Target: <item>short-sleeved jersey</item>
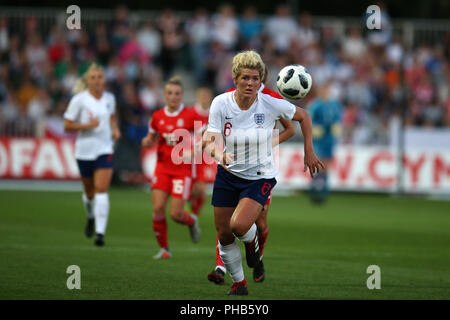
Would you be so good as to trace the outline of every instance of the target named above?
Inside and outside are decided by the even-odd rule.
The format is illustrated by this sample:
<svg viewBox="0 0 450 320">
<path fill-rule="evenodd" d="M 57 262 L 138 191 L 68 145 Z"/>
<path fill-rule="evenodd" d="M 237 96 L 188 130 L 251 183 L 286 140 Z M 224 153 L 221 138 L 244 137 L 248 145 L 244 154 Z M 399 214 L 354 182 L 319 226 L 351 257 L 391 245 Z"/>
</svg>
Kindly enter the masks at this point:
<svg viewBox="0 0 450 320">
<path fill-rule="evenodd" d="M 225 143 L 224 151 L 234 155 L 233 161 L 228 167 L 233 174 L 244 179 L 255 180 L 263 178 L 268 179 L 274 178 L 279 173 L 275 166 L 272 153 L 272 132 L 275 125 L 275 121 L 281 118 L 291 120 L 296 112 L 296 107 L 288 101 L 273 96 L 260 90 L 255 101 L 248 110 L 241 110 L 235 100 L 235 91 L 230 91 L 216 97 L 211 104 L 209 121 L 207 130 L 210 132 L 221 133 Z"/>
<path fill-rule="evenodd" d="M 81 160 L 96 160 L 100 155 L 113 153 L 113 143 L 110 121 L 111 115 L 115 114 L 116 103 L 114 95 L 108 92 L 104 92 L 99 100 L 90 94 L 87 89 L 73 96 L 69 103 L 68 107 L 64 114 L 64 118 L 82 124 L 89 124 L 94 118 L 98 118 L 100 125 L 92 129 L 79 131 L 77 137 L 75 145 L 75 158 Z"/>
<path fill-rule="evenodd" d="M 166 174 L 171 174 L 191 176 L 192 172 L 192 165 L 187 153 L 191 152 L 192 144 L 192 133 L 198 126 L 194 127 L 194 121 L 198 120 L 195 112 L 193 112 L 193 108 L 187 108 L 181 105 L 177 112 L 169 113 L 167 106 L 155 112 L 154 112 L 149 124 L 149 132 L 159 134 L 159 140 L 157 146 L 157 163 L 155 172 Z M 175 131 L 178 129 L 186 129 L 182 130 Z M 189 132 L 189 135 L 183 133 Z M 183 151 L 185 152 L 183 159 Z"/>
<path fill-rule="evenodd" d="M 264 86 L 266 85 L 262 84 L 261 85 L 258 91 L 262 93 L 267 94 L 275 98 L 282 99 L 284 98 L 279 94 L 276 92 Z M 235 86 L 234 88 L 230 88 L 227 92 L 235 91 L 236 90 Z M 275 124 L 274 129 L 276 126 Z"/>
<path fill-rule="evenodd" d="M 314 137 L 313 139 L 314 143 L 322 143 L 320 142 L 330 143 L 334 144 L 335 140 L 333 135 L 332 130 L 333 125 L 341 121 L 342 106 L 337 100 L 333 100 L 325 101 L 321 99 L 317 98 L 311 102 L 311 105 L 307 109 L 309 114 L 310 114 L 313 126 L 320 126 L 323 131 L 323 133 L 320 138 Z"/>
</svg>

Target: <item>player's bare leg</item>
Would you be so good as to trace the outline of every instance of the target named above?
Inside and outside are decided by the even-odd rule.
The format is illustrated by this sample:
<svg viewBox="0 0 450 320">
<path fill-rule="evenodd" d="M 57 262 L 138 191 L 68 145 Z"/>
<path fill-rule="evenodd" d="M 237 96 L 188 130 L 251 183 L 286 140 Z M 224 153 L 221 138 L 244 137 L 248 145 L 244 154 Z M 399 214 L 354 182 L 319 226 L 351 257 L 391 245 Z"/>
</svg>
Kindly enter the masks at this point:
<svg viewBox="0 0 450 320">
<path fill-rule="evenodd" d="M 108 192 L 113 172 L 113 168 L 101 168 L 94 171 L 94 184 L 95 196 L 94 207 L 96 236 L 95 243 L 98 246 L 103 246 L 104 242 L 103 238 L 105 234 L 106 230 L 110 207 Z"/>
<path fill-rule="evenodd" d="M 158 189 L 152 189 L 152 201 L 154 210 L 152 216 L 152 224 L 155 236 L 158 243 L 160 247 L 160 251 L 154 256 L 155 259 L 159 259 L 170 258 L 171 254 L 169 250 L 168 244 L 167 227 L 166 216 L 165 212 L 169 194 L 168 192 Z"/>
<path fill-rule="evenodd" d="M 172 197 L 171 201 L 170 210 L 170 215 L 173 220 L 178 223 L 189 226 L 189 229 L 191 238 L 194 243 L 198 242 L 200 238 L 200 230 L 197 218 L 194 214 L 190 214 L 184 209 L 185 205 L 185 200 L 181 198 Z"/>
<path fill-rule="evenodd" d="M 94 185 L 94 181 L 93 177 L 82 177 L 82 182 L 84 191 L 82 195 L 82 198 L 85 209 L 87 219 L 85 229 L 85 235 L 89 238 L 93 236 L 95 229 L 94 201 L 95 192 Z"/>
</svg>

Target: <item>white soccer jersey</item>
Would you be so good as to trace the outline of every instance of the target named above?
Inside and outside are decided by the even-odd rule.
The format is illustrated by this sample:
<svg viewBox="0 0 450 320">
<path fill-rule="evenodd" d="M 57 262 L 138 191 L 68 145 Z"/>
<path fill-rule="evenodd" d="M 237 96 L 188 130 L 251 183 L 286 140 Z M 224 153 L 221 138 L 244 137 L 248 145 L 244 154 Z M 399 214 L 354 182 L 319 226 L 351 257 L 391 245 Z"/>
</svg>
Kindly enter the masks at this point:
<svg viewBox="0 0 450 320">
<path fill-rule="evenodd" d="M 98 100 L 90 94 L 87 89 L 73 96 L 64 115 L 64 118 L 82 124 L 87 124 L 91 122 L 93 118 L 98 118 L 100 125 L 92 129 L 79 131 L 77 137 L 75 147 L 75 158 L 81 160 L 94 160 L 100 155 L 113 153 L 113 142 L 110 121 L 111 115 L 115 113 L 115 106 L 116 104 L 114 95 L 108 92 L 104 92 L 101 98 Z"/>
<path fill-rule="evenodd" d="M 256 100 L 248 110 L 241 110 L 235 100 L 235 91 L 222 93 L 214 99 L 211 105 L 207 132 L 221 133 L 225 143 L 224 151 L 234 155 L 234 160 L 228 167 L 233 174 L 244 179 L 255 180 L 263 178 L 268 179 L 274 178 L 277 175 L 278 171 L 274 163 L 272 152 L 272 134 L 275 123 L 275 121 L 281 118 L 291 120 L 295 113 L 296 107 L 286 100 L 280 99 L 258 91 L 258 95 Z"/>
</svg>

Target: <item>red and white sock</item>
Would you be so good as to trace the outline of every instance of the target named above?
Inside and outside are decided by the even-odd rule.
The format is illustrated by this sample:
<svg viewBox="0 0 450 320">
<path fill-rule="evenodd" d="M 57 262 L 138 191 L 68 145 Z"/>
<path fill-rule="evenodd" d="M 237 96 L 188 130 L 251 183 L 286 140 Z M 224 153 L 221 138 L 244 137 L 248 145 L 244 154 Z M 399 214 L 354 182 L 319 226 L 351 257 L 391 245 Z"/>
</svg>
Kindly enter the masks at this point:
<svg viewBox="0 0 450 320">
<path fill-rule="evenodd" d="M 157 215 L 153 214 L 153 228 L 155 235 L 155 236 L 160 247 L 163 248 L 168 249 L 167 224 L 165 215 Z"/>
<path fill-rule="evenodd" d="M 225 265 L 222 260 L 220 256 L 219 248 L 219 244 L 218 233 L 216 236 L 216 269 L 218 268 L 222 270 L 225 274 L 226 273 L 226 269 Z"/>
<path fill-rule="evenodd" d="M 268 224 L 265 230 L 265 231 L 260 234 L 258 232 L 258 240 L 260 251 L 260 255 L 262 259 L 263 253 L 263 252 L 267 238 L 269 229 Z"/>
<path fill-rule="evenodd" d="M 193 213 L 198 216 L 205 202 L 206 198 L 204 195 L 202 195 L 191 199 L 191 201 L 192 207 L 191 205 L 192 213 Z"/>
<path fill-rule="evenodd" d="M 196 221 L 194 215 L 192 214 L 190 214 L 186 211 L 184 211 L 183 217 L 182 221 L 177 221 L 178 223 L 189 226 L 192 226 L 195 222 Z"/>
</svg>

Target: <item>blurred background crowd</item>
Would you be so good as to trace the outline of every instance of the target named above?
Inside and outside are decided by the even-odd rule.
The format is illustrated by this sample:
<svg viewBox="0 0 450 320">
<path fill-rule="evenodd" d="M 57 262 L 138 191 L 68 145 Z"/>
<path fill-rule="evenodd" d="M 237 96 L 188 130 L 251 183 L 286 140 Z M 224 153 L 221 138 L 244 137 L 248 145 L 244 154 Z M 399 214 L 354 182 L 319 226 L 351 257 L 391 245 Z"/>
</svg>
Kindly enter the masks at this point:
<svg viewBox="0 0 450 320">
<path fill-rule="evenodd" d="M 313 77 L 313 90 L 306 100 L 295 102 L 304 107 L 326 85 L 330 96 L 341 101 L 344 107 L 342 117 L 343 133 L 340 143 L 389 145 L 389 128 L 392 118 L 401 114 L 405 105 L 405 125 L 438 128 L 450 127 L 450 27 L 436 37 L 414 38 L 407 27 L 397 28 L 389 16 L 389 10 L 380 2 L 382 30 L 368 30 L 364 17 L 348 20 L 314 16 L 307 12 L 293 14 L 287 5 L 277 5 L 271 15 L 262 15 L 253 6 L 237 8 L 229 4 L 220 5 L 213 13 L 201 7 L 188 13 L 167 9 L 156 12 L 149 16 L 123 6 L 117 7 L 110 18 L 96 17 L 85 20 L 88 14 L 83 11 L 81 30 L 68 30 L 64 19 L 48 20 L 31 13 L 19 18 L 0 12 L 0 135 L 31 136 L 67 136 L 62 129 L 62 116 L 71 97 L 71 88 L 92 61 L 101 64 L 104 68 L 109 90 L 116 95 L 119 119 L 124 139 L 130 148 L 138 148 L 141 139 L 147 132 L 147 123 L 153 112 L 164 106 L 162 86 L 171 75 L 180 74 L 185 84 L 185 104 L 195 104 L 195 89 L 199 86 L 210 86 L 216 95 L 234 86 L 231 74 L 231 59 L 237 51 L 253 48 L 260 52 L 270 71 L 267 86 L 275 90 L 276 75 L 283 66 L 293 63 L 305 65 Z"/>
</svg>

